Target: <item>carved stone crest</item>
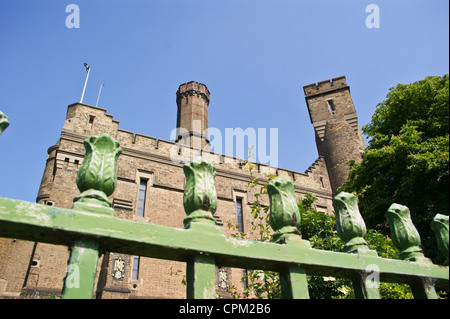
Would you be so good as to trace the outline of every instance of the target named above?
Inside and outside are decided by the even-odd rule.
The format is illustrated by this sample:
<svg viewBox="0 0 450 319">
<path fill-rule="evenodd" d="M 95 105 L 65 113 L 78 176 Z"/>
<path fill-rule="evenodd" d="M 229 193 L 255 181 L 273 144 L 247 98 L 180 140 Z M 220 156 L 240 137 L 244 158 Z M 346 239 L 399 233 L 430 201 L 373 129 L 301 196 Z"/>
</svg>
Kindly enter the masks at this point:
<svg viewBox="0 0 450 319">
<path fill-rule="evenodd" d="M 224 269 L 219 269 L 217 273 L 218 279 L 218 285 L 219 289 L 225 290 L 228 289 L 229 278 L 228 271 Z"/>
<path fill-rule="evenodd" d="M 112 277 L 117 280 L 123 279 L 125 277 L 126 265 L 126 261 L 121 257 L 116 257 L 118 258 L 114 258 L 112 268 Z"/>
</svg>

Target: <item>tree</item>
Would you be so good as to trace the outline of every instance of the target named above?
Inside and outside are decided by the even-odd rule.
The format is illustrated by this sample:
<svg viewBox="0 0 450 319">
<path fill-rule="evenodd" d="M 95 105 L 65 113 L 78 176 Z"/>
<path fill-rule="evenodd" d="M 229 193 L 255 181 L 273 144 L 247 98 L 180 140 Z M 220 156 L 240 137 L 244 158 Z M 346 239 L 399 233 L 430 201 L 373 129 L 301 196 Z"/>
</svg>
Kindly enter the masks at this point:
<svg viewBox="0 0 450 319">
<path fill-rule="evenodd" d="M 449 207 L 449 75 L 431 76 L 411 84 L 400 84 L 391 88 L 385 100 L 378 104 L 370 123 L 362 127 L 363 132 L 370 138 L 369 145 L 363 154 L 361 163 L 349 162 L 350 168 L 348 181 L 337 190 L 351 192 L 357 195 L 361 211 L 368 227 L 379 229 L 384 232 L 388 231 L 384 215 L 389 205 L 395 202 L 409 207 L 413 221 L 420 232 L 425 253 L 432 258 L 436 258 L 434 237 L 430 229 L 431 218 L 438 213 L 448 215 Z"/>
</svg>

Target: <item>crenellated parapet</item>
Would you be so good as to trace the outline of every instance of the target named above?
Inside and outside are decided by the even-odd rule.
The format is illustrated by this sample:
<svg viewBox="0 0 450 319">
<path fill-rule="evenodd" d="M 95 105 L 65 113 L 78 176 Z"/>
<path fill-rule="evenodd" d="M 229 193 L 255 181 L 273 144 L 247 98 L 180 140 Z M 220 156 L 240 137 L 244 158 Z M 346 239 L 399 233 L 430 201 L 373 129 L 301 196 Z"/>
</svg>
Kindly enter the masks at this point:
<svg viewBox="0 0 450 319">
<path fill-rule="evenodd" d="M 342 76 L 338 77 L 318 82 L 319 83 L 314 83 L 307 85 L 303 87 L 305 96 L 308 97 L 328 92 L 335 91 L 341 89 L 346 89 L 350 88 L 347 85 L 345 76 Z"/>
<path fill-rule="evenodd" d="M 176 93 L 176 97 L 177 103 L 178 105 L 182 98 L 192 97 L 194 96 L 199 97 L 206 101 L 207 104 L 209 104 L 210 98 L 210 93 L 206 86 L 206 85 L 203 84 L 198 82 L 192 81 L 180 85 Z"/>
</svg>

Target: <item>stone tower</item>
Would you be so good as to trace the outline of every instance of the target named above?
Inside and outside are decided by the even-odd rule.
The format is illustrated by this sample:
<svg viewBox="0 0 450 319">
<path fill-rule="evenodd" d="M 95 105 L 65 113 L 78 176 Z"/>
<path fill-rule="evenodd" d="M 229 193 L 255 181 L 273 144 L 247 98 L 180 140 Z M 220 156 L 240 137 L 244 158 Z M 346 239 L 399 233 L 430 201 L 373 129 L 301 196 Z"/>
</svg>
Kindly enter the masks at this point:
<svg viewBox="0 0 450 319">
<path fill-rule="evenodd" d="M 205 84 L 192 81 L 187 83 L 180 85 L 176 93 L 177 111 L 177 142 L 198 149 L 209 150 L 208 129 L 208 110 L 210 93 Z"/>
<path fill-rule="evenodd" d="M 314 126 L 316 143 L 319 155 L 324 157 L 326 164 L 332 190 L 334 196 L 336 193 L 336 189 L 344 183 L 348 176 L 349 168 L 346 162 L 352 160 L 359 162 L 361 159 L 361 154 L 365 148 L 365 143 L 359 126 L 356 111 L 350 93 L 350 89 L 346 82 L 345 76 L 341 76 L 333 79 L 307 85 L 303 87 L 311 122 Z"/>
</svg>

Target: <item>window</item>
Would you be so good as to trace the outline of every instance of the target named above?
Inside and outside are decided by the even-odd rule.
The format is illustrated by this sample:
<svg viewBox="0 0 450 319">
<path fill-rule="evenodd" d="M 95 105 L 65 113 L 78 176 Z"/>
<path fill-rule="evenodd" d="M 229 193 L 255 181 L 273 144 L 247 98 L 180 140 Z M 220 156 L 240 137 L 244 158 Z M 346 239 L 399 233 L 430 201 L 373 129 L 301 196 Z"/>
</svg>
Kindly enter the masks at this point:
<svg viewBox="0 0 450 319">
<path fill-rule="evenodd" d="M 91 129 L 94 127 L 94 122 L 95 116 L 91 115 L 89 115 L 89 125 Z"/>
<path fill-rule="evenodd" d="M 336 111 L 334 103 L 332 99 L 328 100 L 327 99 L 327 103 L 330 111 L 333 113 Z"/>
<path fill-rule="evenodd" d="M 238 230 L 239 232 L 243 232 L 243 221 L 242 204 L 242 198 L 236 198 L 236 206 L 237 220 L 237 224 L 239 228 Z"/>
<path fill-rule="evenodd" d="M 138 187 L 136 196 L 132 203 L 134 207 L 133 209 L 135 213 L 133 217 L 134 220 L 143 221 L 148 221 L 148 217 L 149 211 L 148 207 L 150 205 L 149 200 L 150 192 L 150 188 L 152 185 L 153 176 L 153 172 L 145 171 L 138 169 L 136 172 L 136 183 Z"/>
<path fill-rule="evenodd" d="M 146 196 L 147 185 L 148 179 L 141 178 L 140 180 L 139 187 L 138 195 L 137 212 L 137 216 L 143 217 L 144 215 L 145 206 Z"/>
<path fill-rule="evenodd" d="M 328 210 L 326 206 L 316 205 L 315 209 L 318 213 L 319 212 L 326 214 L 328 213 Z"/>
<path fill-rule="evenodd" d="M 139 270 L 140 258 L 139 256 L 135 256 L 133 257 L 132 268 L 131 279 L 134 280 L 138 280 L 139 274 Z"/>
</svg>

